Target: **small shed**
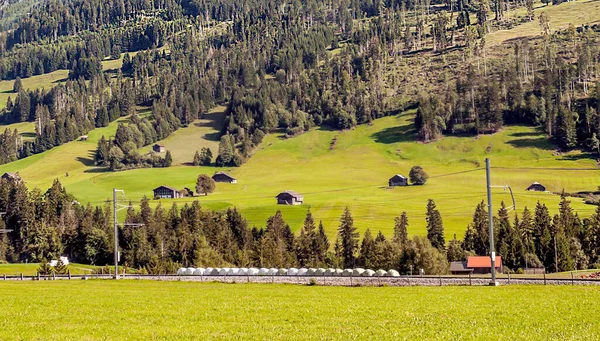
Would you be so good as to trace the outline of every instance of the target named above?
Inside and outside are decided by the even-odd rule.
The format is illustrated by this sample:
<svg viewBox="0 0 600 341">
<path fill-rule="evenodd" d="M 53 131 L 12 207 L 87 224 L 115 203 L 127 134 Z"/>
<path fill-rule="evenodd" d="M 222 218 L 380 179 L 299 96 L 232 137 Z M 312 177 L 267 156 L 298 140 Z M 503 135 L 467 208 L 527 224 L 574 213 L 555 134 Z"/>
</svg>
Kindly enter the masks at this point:
<svg viewBox="0 0 600 341">
<path fill-rule="evenodd" d="M 277 200 L 277 204 L 286 205 L 298 205 L 303 204 L 303 196 L 296 192 L 292 190 L 285 190 L 287 191 L 282 192 L 276 196 Z"/>
<path fill-rule="evenodd" d="M 212 179 L 216 182 L 221 182 L 234 184 L 237 183 L 237 180 L 233 177 L 226 173 L 219 171 L 220 172 L 216 172 L 212 177 Z"/>
<path fill-rule="evenodd" d="M 9 182 L 18 183 L 22 182 L 22 179 L 18 173 L 9 172 L 5 172 L 1 177 L 3 179 Z"/>
<path fill-rule="evenodd" d="M 80 136 L 80 141 L 87 141 L 88 139 L 88 135 L 84 135 Z"/>
<path fill-rule="evenodd" d="M 537 182 L 534 182 L 525 190 L 530 191 L 535 191 L 544 192 L 546 191 L 546 187 L 541 184 Z"/>
<path fill-rule="evenodd" d="M 491 260 L 489 256 L 472 256 L 468 257 L 467 264 L 466 268 L 472 269 L 472 274 L 487 274 L 491 273 Z M 503 273 L 503 269 L 502 258 L 499 256 L 495 256 L 495 267 L 497 272 Z"/>
<path fill-rule="evenodd" d="M 451 274 L 458 275 L 464 275 L 473 273 L 473 269 L 467 267 L 467 262 L 461 261 L 450 262 L 450 270 Z"/>
<path fill-rule="evenodd" d="M 159 187 L 158 187 L 153 190 L 154 194 L 154 198 L 162 198 L 171 199 L 180 198 L 182 197 L 181 192 L 176 189 L 173 188 L 168 186 L 161 186 Z"/>
<path fill-rule="evenodd" d="M 402 175 L 397 174 L 395 175 L 389 179 L 388 183 L 389 187 L 402 186 L 407 186 L 408 184 L 408 179 Z"/>
<path fill-rule="evenodd" d="M 152 146 L 152 148 L 154 152 L 158 153 L 162 153 L 166 150 L 164 145 L 156 144 Z"/>
</svg>

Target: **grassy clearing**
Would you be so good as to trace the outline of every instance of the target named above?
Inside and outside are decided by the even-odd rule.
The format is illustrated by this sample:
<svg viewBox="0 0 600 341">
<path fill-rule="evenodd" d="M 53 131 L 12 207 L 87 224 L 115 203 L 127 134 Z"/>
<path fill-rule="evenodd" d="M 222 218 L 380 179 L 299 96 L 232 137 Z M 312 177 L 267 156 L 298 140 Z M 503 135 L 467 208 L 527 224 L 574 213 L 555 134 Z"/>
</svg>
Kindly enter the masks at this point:
<svg viewBox="0 0 600 341">
<path fill-rule="evenodd" d="M 486 42 L 490 45 L 496 45 L 512 39 L 527 37 L 533 37 L 541 35 L 541 29 L 538 18 L 541 13 L 546 13 L 549 19 L 551 30 L 554 31 L 568 27 L 569 23 L 577 27 L 584 24 L 592 24 L 600 22 L 600 2 L 589 0 L 575 0 L 577 1 L 566 2 L 556 6 L 550 5 L 546 6 L 537 2 L 534 11 L 535 17 L 534 21 L 519 25 L 512 29 L 495 31 L 486 36 Z M 510 12 L 506 15 L 513 15 L 516 13 L 522 16 L 526 16 L 526 11 L 521 8 L 516 11 Z"/>
<path fill-rule="evenodd" d="M 204 147 L 210 148 L 214 156 L 217 154 L 221 130 L 224 124 L 225 114 L 225 107 L 216 107 L 201 119 L 194 122 L 187 127 L 178 130 L 170 136 L 160 142 L 163 145 L 172 153 L 174 164 L 183 164 L 192 162 L 195 152 Z M 151 151 L 151 145 L 140 149 L 140 154 Z"/>
<path fill-rule="evenodd" d="M 34 90 L 37 89 L 44 89 L 49 90 L 58 84 L 58 83 L 66 81 L 68 77 L 68 70 L 58 70 L 53 72 L 22 79 L 22 82 L 24 89 Z M 0 108 L 5 108 L 9 96 L 14 102 L 16 95 L 13 91 L 14 80 L 2 80 L 0 83 Z"/>
<path fill-rule="evenodd" d="M 544 287 L 536 286 L 484 287 L 413 287 L 407 288 L 373 287 L 358 288 L 280 285 L 224 284 L 210 283 L 111 281 L 79 281 L 6 282 L 0 282 L 0 294 L 3 298 L 3 317 L 0 321 L 0 339 L 42 339 L 49 340 L 82 339 L 90 340 L 205 339 L 231 339 L 308 340 L 389 339 L 422 340 L 427 339 L 494 340 L 515 339 L 539 340 L 558 339 L 595 339 L 600 325 L 600 314 L 586 307 L 600 299 L 600 289 L 593 287 Z"/>
<path fill-rule="evenodd" d="M 170 206 L 175 201 L 179 206 L 198 199 L 205 208 L 220 209 L 235 206 L 239 208 L 251 225 L 264 226 L 266 219 L 280 209 L 294 230 L 299 229 L 309 206 L 317 219 L 323 221 L 330 237 L 335 235 L 339 217 L 345 206 L 351 207 L 359 231 L 380 229 L 388 236 L 392 234 L 393 218 L 406 210 L 410 219 L 409 234 L 426 234 L 424 218 L 426 203 L 429 198 L 435 199 L 444 221 L 447 239 L 455 233 L 460 239 L 471 218 L 476 204 L 486 198 L 484 159 L 490 156 L 493 167 L 493 184 L 512 186 L 519 211 L 525 206 L 532 208 L 538 200 L 547 204 L 553 213 L 558 209 L 559 196 L 548 193 L 526 192 L 525 188 L 534 181 L 539 181 L 551 191 L 575 191 L 596 189 L 600 184 L 599 169 L 589 155 L 577 152 L 556 156 L 554 148 L 534 127 L 509 126 L 499 133 L 480 137 L 450 137 L 428 144 L 415 142 L 411 112 L 393 117 L 387 117 L 349 131 L 340 132 L 316 129 L 292 139 L 283 139 L 275 134 L 268 136 L 252 158 L 240 168 L 225 169 L 238 179 L 238 184 L 217 184 L 216 192 L 206 197 L 153 201 L 152 205 Z M 178 188 L 193 187 L 199 173 L 211 174 L 218 169 L 213 167 L 176 166 L 168 168 L 141 169 L 122 172 L 103 172 L 91 165 L 93 152 L 101 135 L 111 135 L 116 127 L 114 123 L 110 127 L 93 130 L 87 142 L 75 141 L 41 154 L 0 167 L 0 172 L 19 171 L 30 187 L 47 188 L 57 176 L 81 202 L 99 205 L 110 198 L 113 187 L 124 189 L 128 199 L 137 201 L 145 195 L 151 197 L 153 188 L 163 184 Z M 431 175 L 427 185 L 387 189 L 387 179 L 397 173 L 408 175 L 410 168 L 418 163 Z M 180 161 L 189 161 L 208 129 L 195 134 L 182 134 L 170 141 L 175 147 Z M 305 196 L 305 205 L 292 207 L 275 205 L 275 194 L 287 189 L 297 190 Z M 596 208 L 574 199 L 572 205 L 582 217 L 589 216 Z M 498 188 L 494 193 L 495 210 L 502 200 L 510 202 L 510 195 Z M 336 149 L 330 150 L 331 140 L 338 135 Z"/>
<path fill-rule="evenodd" d="M 32 276 L 37 274 L 37 271 L 40 265 L 39 263 L 18 263 L 16 264 L 0 264 L 0 275 L 20 275 L 21 273 L 25 276 Z M 78 274 L 90 273 L 95 267 L 90 265 L 71 263 L 68 267 L 73 275 Z"/>
</svg>

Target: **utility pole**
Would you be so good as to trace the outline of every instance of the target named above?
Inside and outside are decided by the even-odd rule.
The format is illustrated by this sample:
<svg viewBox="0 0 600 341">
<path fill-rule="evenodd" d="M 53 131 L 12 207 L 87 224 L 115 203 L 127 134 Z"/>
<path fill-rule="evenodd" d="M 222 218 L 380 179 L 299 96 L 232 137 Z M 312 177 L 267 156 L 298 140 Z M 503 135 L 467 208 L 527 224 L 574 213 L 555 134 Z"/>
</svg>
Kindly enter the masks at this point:
<svg viewBox="0 0 600 341">
<path fill-rule="evenodd" d="M 119 277 L 118 266 L 119 260 L 119 256 L 118 245 L 119 247 L 118 238 L 118 226 L 117 211 L 124 209 L 127 209 L 131 207 L 130 205 L 123 205 L 117 203 L 117 192 L 124 194 L 124 191 L 119 189 L 113 188 L 113 208 L 114 230 L 114 261 L 115 273 L 113 278 L 118 281 Z M 123 223 L 122 226 L 142 226 L 145 224 L 129 223 Z"/>
<path fill-rule="evenodd" d="M 118 264 L 119 259 L 118 250 L 118 231 L 117 208 L 117 192 L 123 192 L 122 190 L 118 190 L 115 188 L 113 188 L 113 204 L 114 226 L 114 266 L 115 270 L 114 279 L 117 280 L 119 279 Z"/>
<path fill-rule="evenodd" d="M 489 230 L 490 253 L 491 265 L 491 273 L 492 279 L 490 283 L 491 286 L 496 286 L 499 284 L 496 280 L 495 259 L 494 241 L 493 222 L 492 201 L 491 184 L 490 163 L 490 159 L 486 157 L 486 174 L 487 186 L 488 208 Z"/>
</svg>

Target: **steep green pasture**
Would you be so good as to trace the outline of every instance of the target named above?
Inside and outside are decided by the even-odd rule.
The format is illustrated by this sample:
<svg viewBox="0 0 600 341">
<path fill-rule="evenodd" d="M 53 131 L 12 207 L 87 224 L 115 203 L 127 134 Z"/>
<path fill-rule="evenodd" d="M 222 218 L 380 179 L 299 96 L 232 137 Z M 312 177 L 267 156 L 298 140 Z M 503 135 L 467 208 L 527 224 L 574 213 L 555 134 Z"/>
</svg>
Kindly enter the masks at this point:
<svg viewBox="0 0 600 341">
<path fill-rule="evenodd" d="M 489 156 L 494 167 L 492 177 L 494 185 L 510 185 L 513 189 L 518 211 L 525 206 L 533 208 L 538 200 L 547 204 L 553 213 L 557 211 L 559 196 L 548 193 L 526 192 L 525 188 L 536 180 L 547 186 L 549 191 L 559 192 L 563 189 L 570 192 L 596 189 L 600 183 L 600 170 L 590 156 L 577 152 L 560 155 L 542 133 L 531 127 L 508 127 L 497 134 L 478 137 L 450 137 L 428 144 L 417 142 L 412 126 L 412 112 L 397 116 L 384 118 L 352 130 L 341 132 L 316 129 L 292 139 L 283 139 L 277 134 L 268 135 L 253 157 L 240 168 L 223 169 L 177 165 L 169 168 L 142 169 L 112 173 L 93 167 L 92 160 L 96 143 L 100 136 L 113 134 L 117 124 L 91 132 L 87 142 L 75 141 L 41 154 L 0 167 L 0 171 L 19 171 L 29 186 L 47 188 L 56 177 L 82 202 L 99 205 L 110 198 L 113 187 L 125 190 L 124 200 L 136 201 L 145 196 L 152 197 L 152 189 L 160 185 L 194 188 L 199 173 L 213 174 L 216 170 L 230 171 L 238 180 L 237 184 L 217 184 L 215 193 L 205 197 L 152 201 L 153 205 L 171 206 L 175 201 L 179 206 L 199 199 L 203 206 L 218 210 L 233 206 L 238 207 L 251 225 L 264 226 L 266 219 L 279 209 L 295 231 L 300 227 L 309 207 L 318 220 L 322 220 L 330 236 L 334 236 L 343 207 L 350 207 L 360 232 L 370 228 L 391 235 L 394 217 L 406 210 L 409 216 L 411 234 L 425 234 L 425 207 L 429 197 L 435 200 L 442 215 L 448 239 L 455 233 L 461 238 L 477 204 L 486 198 L 484 159 Z M 188 132 L 172 136 L 165 143 L 182 162 L 188 162 L 202 143 L 200 139 L 216 129 L 207 125 L 195 124 L 185 129 L 197 129 L 196 133 Z M 412 165 L 421 165 L 431 175 L 427 185 L 387 189 L 387 179 L 397 173 L 407 175 Z M 304 194 L 305 204 L 295 207 L 276 205 L 274 196 L 287 188 Z M 589 216 L 595 208 L 575 198 L 572 205 L 584 217 Z M 499 188 L 494 190 L 494 211 L 501 201 L 511 202 L 510 194 Z M 330 144 L 337 134 L 337 142 L 332 150 Z"/>
<path fill-rule="evenodd" d="M 73 281 L 0 282 L 3 318 L 0 322 L 0 339 L 89 340 L 248 340 L 252 339 L 271 340 L 477 340 L 594 340 L 600 328 L 600 314 L 592 307 L 600 298 L 600 290 L 596 287 L 507 286 L 503 287 L 366 287 L 358 288 L 257 284 L 232 284 L 171 282 L 71 280 Z"/>
<path fill-rule="evenodd" d="M 225 117 L 225 107 L 220 106 L 213 109 L 201 119 L 194 122 L 187 127 L 178 130 L 167 138 L 160 142 L 165 148 L 171 152 L 174 164 L 180 165 L 193 162 L 194 153 L 204 147 L 209 147 L 216 158 L 220 137 L 220 131 L 223 126 Z M 140 153 L 149 152 L 153 146 L 148 146 L 140 149 Z"/>
</svg>

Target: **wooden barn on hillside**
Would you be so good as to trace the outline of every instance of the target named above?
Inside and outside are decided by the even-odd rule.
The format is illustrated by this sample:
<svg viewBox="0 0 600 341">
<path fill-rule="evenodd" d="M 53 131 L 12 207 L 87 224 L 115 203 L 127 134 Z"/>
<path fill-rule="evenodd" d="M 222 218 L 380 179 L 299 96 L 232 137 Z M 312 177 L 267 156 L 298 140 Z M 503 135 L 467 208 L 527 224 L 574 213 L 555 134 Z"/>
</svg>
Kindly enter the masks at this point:
<svg viewBox="0 0 600 341">
<path fill-rule="evenodd" d="M 388 183 L 389 187 L 402 186 L 407 186 L 408 184 L 408 179 L 402 175 L 397 174 L 393 176 L 393 177 L 389 179 Z"/>
<path fill-rule="evenodd" d="M 546 187 L 541 184 L 537 182 L 535 182 L 529 186 L 526 190 L 529 191 L 535 191 L 544 192 L 546 191 Z"/>
<path fill-rule="evenodd" d="M 220 172 L 216 172 L 212 177 L 212 179 L 216 182 L 221 182 L 234 184 L 237 183 L 237 180 L 233 177 L 226 173 L 219 171 Z"/>
<path fill-rule="evenodd" d="M 166 150 L 164 145 L 156 144 L 152 146 L 152 148 L 154 152 L 158 153 L 162 153 Z"/>
<path fill-rule="evenodd" d="M 287 190 L 283 192 L 282 192 L 276 196 L 277 200 L 277 204 L 284 205 L 299 205 L 303 204 L 303 196 L 292 190 Z"/>
<path fill-rule="evenodd" d="M 164 198 L 167 199 L 172 199 L 179 198 L 183 197 L 182 193 L 178 190 L 168 186 L 161 186 L 159 187 L 158 187 L 153 190 L 155 200 L 156 199 Z"/>
<path fill-rule="evenodd" d="M 9 182 L 15 183 L 19 183 L 22 182 L 22 179 L 18 173 L 9 172 L 5 172 L 1 177 L 3 179 Z"/>
</svg>

